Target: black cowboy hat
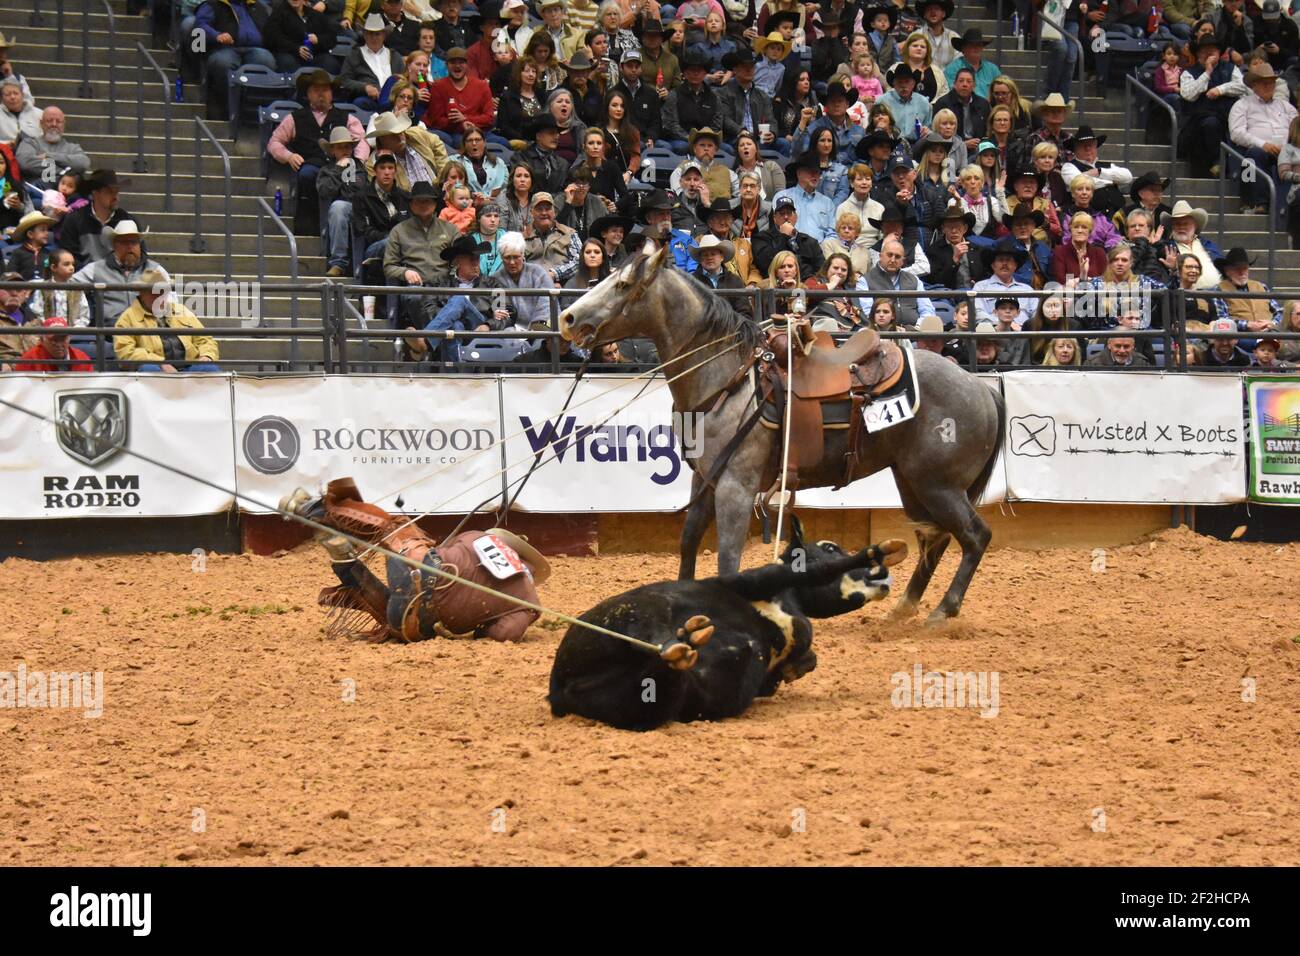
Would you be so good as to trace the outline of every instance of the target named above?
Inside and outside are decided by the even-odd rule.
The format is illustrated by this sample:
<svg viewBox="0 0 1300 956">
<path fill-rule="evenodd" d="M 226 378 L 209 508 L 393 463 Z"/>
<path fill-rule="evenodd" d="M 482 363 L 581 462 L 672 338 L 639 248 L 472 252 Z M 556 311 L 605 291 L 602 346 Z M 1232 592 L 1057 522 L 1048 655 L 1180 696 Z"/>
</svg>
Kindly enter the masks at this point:
<svg viewBox="0 0 1300 956">
<path fill-rule="evenodd" d="M 1163 189 L 1168 190 L 1172 182 L 1170 177 L 1162 177 L 1154 171 L 1149 171 L 1134 179 L 1131 185 L 1130 196 L 1134 203 L 1140 203 L 1139 193 L 1141 189 L 1159 185 Z"/>
<path fill-rule="evenodd" d="M 827 11 L 821 21 L 821 27 L 837 26 L 843 29 L 850 29 L 855 25 L 858 9 L 855 5 L 847 4 L 840 12 L 838 18 L 833 11 Z"/>
<path fill-rule="evenodd" d="M 129 177 L 121 180 L 113 169 L 99 169 L 90 171 L 82 175 L 80 179 L 78 192 L 85 194 L 98 189 L 111 187 L 128 188 L 133 184 Z"/>
<path fill-rule="evenodd" d="M 491 244 L 484 242 L 476 242 L 470 235 L 463 235 L 458 237 L 445 248 L 440 254 L 441 258 L 447 262 L 453 261 L 455 257 L 465 255 L 480 256 L 491 251 Z"/>
<path fill-rule="evenodd" d="M 742 47 L 724 56 L 721 61 L 721 65 L 727 70 L 734 70 L 736 66 L 743 65 L 756 65 L 758 60 L 750 47 Z"/>
<path fill-rule="evenodd" d="M 886 72 L 886 81 L 891 87 L 901 71 L 905 75 L 910 75 L 914 79 L 915 83 L 920 84 L 924 78 L 922 72 L 908 68 L 905 63 L 901 61 L 897 61 L 889 66 Z"/>
<path fill-rule="evenodd" d="M 1008 176 L 1008 182 L 1014 187 L 1015 182 L 1019 179 L 1025 177 L 1030 177 L 1034 178 L 1037 184 L 1038 191 L 1042 192 L 1046 185 L 1046 175 L 1030 167 L 1023 167 Z"/>
<path fill-rule="evenodd" d="M 734 216 L 735 210 L 733 209 L 729 200 L 721 197 L 714 197 L 706 207 L 700 210 L 698 214 L 700 218 L 706 221 L 711 216 L 715 214 L 726 214 L 729 218 Z"/>
<path fill-rule="evenodd" d="M 625 237 L 629 234 L 635 224 L 634 220 L 629 217 L 617 215 L 606 215 L 599 218 L 591 223 L 588 230 L 589 235 L 603 239 L 603 233 L 610 228 L 618 226 L 623 228 Z"/>
<path fill-rule="evenodd" d="M 988 46 L 988 41 L 979 28 L 970 28 L 963 33 L 961 37 L 957 40 L 952 41 L 952 45 L 955 49 L 962 50 L 969 45 Z"/>
<path fill-rule="evenodd" d="M 587 70 L 593 69 L 595 65 L 590 58 L 585 48 L 579 47 L 569 59 L 560 61 L 560 65 L 568 72 Z"/>
<path fill-rule="evenodd" d="M 834 96 L 841 96 L 845 98 L 847 105 L 852 106 L 859 98 L 858 92 L 850 83 L 840 82 L 833 78 L 827 82 L 826 92 L 822 96 L 823 103 L 828 102 Z"/>
<path fill-rule="evenodd" d="M 646 19 L 641 26 L 641 35 L 649 33 L 660 34 L 664 34 L 665 32 L 661 19 L 654 18 L 652 19 Z"/>
<path fill-rule="evenodd" d="M 891 32 L 895 28 L 901 11 L 891 4 L 878 3 L 867 7 L 863 11 L 863 26 L 870 30 L 872 20 L 878 15 L 882 13 L 889 15 L 889 28 Z"/>
<path fill-rule="evenodd" d="M 1213 260 L 1215 267 L 1223 272 L 1227 267 L 1242 266 L 1251 266 L 1255 265 L 1256 260 L 1250 258 L 1246 250 L 1242 247 L 1232 247 L 1226 255 Z"/>
<path fill-rule="evenodd" d="M 770 35 L 772 33 L 779 32 L 779 26 L 784 23 L 788 23 L 797 28 L 800 21 L 800 13 L 788 11 L 779 11 L 771 14 L 766 21 L 764 28 L 764 35 Z"/>
<path fill-rule="evenodd" d="M 409 202 L 414 202 L 421 199 L 438 200 L 439 196 L 437 188 L 433 183 L 426 181 L 420 181 L 413 184 L 409 192 Z"/>
<path fill-rule="evenodd" d="M 932 129 L 927 135 L 916 142 L 911 149 L 914 160 L 919 161 L 924 154 L 931 148 L 935 146 L 943 146 L 950 153 L 954 147 L 955 141 L 944 138 Z"/>
<path fill-rule="evenodd" d="M 895 202 L 890 201 L 883 204 L 883 211 L 878 219 L 868 219 L 868 224 L 879 231 L 885 223 L 901 223 L 905 228 L 910 225 L 915 225 L 916 221 L 910 207 L 903 208 L 898 206 Z"/>
<path fill-rule="evenodd" d="M 872 146 L 879 145 L 887 145 L 892 149 L 898 141 L 884 130 L 877 129 L 869 132 L 855 147 L 855 155 L 864 161 L 869 158 L 869 151 Z"/>
<path fill-rule="evenodd" d="M 1199 38 L 1193 40 L 1188 44 L 1188 48 L 1193 56 L 1198 56 L 1200 52 L 1203 48 L 1212 47 L 1217 50 L 1223 50 L 1222 44 L 1218 41 L 1213 33 L 1209 33 Z"/>
<path fill-rule="evenodd" d="M 558 133 L 560 130 L 560 126 L 552 114 L 548 111 L 543 111 L 531 120 L 527 125 L 526 133 L 529 138 L 535 139 L 538 133 L 549 129 L 554 130 Z"/>
<path fill-rule="evenodd" d="M 913 11 L 918 18 L 923 19 L 923 15 L 925 8 L 936 5 L 942 7 L 946 17 L 953 17 L 955 10 L 955 5 L 954 0 L 917 0 L 913 5 Z"/>
<path fill-rule="evenodd" d="M 1010 229 L 1016 220 L 1032 220 L 1036 228 L 1042 228 L 1045 222 L 1045 217 L 1042 212 L 1032 208 L 1029 204 L 1023 202 L 1018 204 L 1013 212 L 1004 214 L 1001 221 L 1003 225 Z"/>
<path fill-rule="evenodd" d="M 1027 261 L 1029 253 L 1010 237 L 1003 237 L 993 247 L 982 249 L 982 255 L 985 266 L 990 269 L 994 261 L 998 256 L 1009 255 L 1015 258 L 1017 269 Z"/>
<path fill-rule="evenodd" d="M 662 210 L 671 211 L 674 207 L 673 199 L 667 191 L 660 189 L 656 189 L 644 196 L 637 211 L 638 222 L 646 223 L 646 213 L 653 210 Z"/>
<path fill-rule="evenodd" d="M 960 220 L 966 223 L 968 230 L 973 229 L 976 223 L 976 218 L 973 213 L 965 210 L 957 200 L 951 200 L 939 219 L 939 223 L 950 220 Z"/>
<path fill-rule="evenodd" d="M 1090 125 L 1084 124 L 1079 127 L 1077 132 L 1070 136 L 1064 141 L 1067 148 L 1073 150 L 1077 144 L 1094 140 L 1099 148 L 1104 144 L 1107 138 L 1106 134 L 1096 134 Z"/>
<path fill-rule="evenodd" d="M 478 14 L 481 24 L 491 21 L 501 22 L 503 20 L 501 8 L 502 4 L 499 0 L 484 0 L 484 2 L 478 5 Z"/>
<path fill-rule="evenodd" d="M 811 149 L 800 154 L 785 167 L 785 173 L 788 180 L 797 182 L 797 172 L 801 169 L 807 169 L 814 170 L 820 174 L 822 170 L 820 159 Z"/>
<path fill-rule="evenodd" d="M 683 71 L 693 68 L 703 68 L 707 70 L 711 65 L 711 62 L 708 56 L 700 50 L 693 48 L 688 48 L 681 60 L 681 67 Z"/>
</svg>

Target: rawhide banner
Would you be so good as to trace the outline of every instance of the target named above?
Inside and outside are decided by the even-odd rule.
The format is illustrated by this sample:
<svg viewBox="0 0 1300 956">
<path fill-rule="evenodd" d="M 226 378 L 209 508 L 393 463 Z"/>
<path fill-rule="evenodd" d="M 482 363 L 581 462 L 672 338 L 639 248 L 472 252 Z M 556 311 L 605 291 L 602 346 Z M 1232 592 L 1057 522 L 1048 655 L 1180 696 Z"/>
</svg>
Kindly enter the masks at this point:
<svg viewBox="0 0 1300 956">
<path fill-rule="evenodd" d="M 230 508 L 234 496 L 129 454 L 128 449 L 230 489 L 234 466 L 230 441 L 231 412 L 228 377 L 220 375 L 65 374 L 0 376 L 0 394 L 6 401 L 50 419 L 45 422 L 9 408 L 0 409 L 0 467 L 5 475 L 5 494 L 0 497 L 0 518 L 137 517 L 174 517 L 216 513 Z"/>
<path fill-rule="evenodd" d="M 1251 376 L 1245 378 L 1248 413 L 1253 439 L 1249 464 L 1249 496 L 1252 501 L 1271 504 L 1300 505 L 1300 381 L 1294 376 Z"/>
<path fill-rule="evenodd" d="M 1008 413 L 1005 455 L 1008 497 L 1013 500 L 1056 502 L 1217 504 L 1244 500 L 1245 447 L 1240 378 L 1234 375 L 1150 372 L 1043 372 L 1007 372 L 1002 378 Z"/>
</svg>

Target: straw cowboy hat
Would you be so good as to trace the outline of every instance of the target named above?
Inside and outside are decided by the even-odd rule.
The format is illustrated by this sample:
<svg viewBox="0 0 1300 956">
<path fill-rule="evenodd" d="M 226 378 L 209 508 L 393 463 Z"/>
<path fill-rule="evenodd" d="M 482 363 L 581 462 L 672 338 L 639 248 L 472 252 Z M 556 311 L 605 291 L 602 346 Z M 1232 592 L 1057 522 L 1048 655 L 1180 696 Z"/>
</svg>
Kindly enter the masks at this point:
<svg viewBox="0 0 1300 956">
<path fill-rule="evenodd" d="M 16 242 L 23 242 L 28 231 L 33 227 L 39 225 L 56 225 L 58 220 L 49 217 L 38 211 L 33 211 L 23 216 L 15 227 L 12 234 L 12 240 Z"/>
<path fill-rule="evenodd" d="M 102 234 L 111 242 L 118 238 L 140 238 L 142 234 L 135 221 L 130 219 L 123 219 L 115 226 L 105 226 L 102 230 Z"/>
<path fill-rule="evenodd" d="M 1178 200 L 1170 212 L 1161 215 L 1161 225 L 1167 227 L 1173 220 L 1190 217 L 1196 221 L 1198 231 L 1204 230 L 1208 221 L 1208 212 L 1200 207 L 1193 207 L 1185 200 Z"/>
<path fill-rule="evenodd" d="M 1046 109 L 1058 108 L 1066 110 L 1067 115 L 1074 110 L 1073 102 L 1067 102 L 1060 93 L 1051 93 L 1044 99 L 1033 104 L 1033 111 L 1040 112 Z"/>
<path fill-rule="evenodd" d="M 386 32 L 385 20 L 381 14 L 377 12 L 372 12 L 366 17 L 362 28 L 363 32 Z"/>
<path fill-rule="evenodd" d="M 322 138 L 318 140 L 318 144 L 327 156 L 331 154 L 331 147 L 340 144 L 354 145 L 359 141 L 345 125 L 335 126 L 331 131 L 328 138 Z"/>
<path fill-rule="evenodd" d="M 551 574 L 551 568 L 546 558 L 523 537 L 501 528 L 491 528 L 484 533 L 498 538 L 515 551 L 531 571 L 536 584 L 541 584 L 548 580 Z"/>
<path fill-rule="evenodd" d="M 1265 62 L 1263 64 L 1246 72 L 1243 78 L 1243 82 L 1249 87 L 1253 89 L 1254 83 L 1265 81 L 1276 82 L 1278 77 L 1273 68 L 1269 63 Z"/>
<path fill-rule="evenodd" d="M 375 120 L 375 128 L 366 136 L 367 140 L 371 145 L 375 145 L 379 137 L 386 135 L 397 135 L 405 133 L 412 125 L 410 118 L 405 114 L 399 116 L 391 112 L 386 112 L 379 115 Z"/>
<path fill-rule="evenodd" d="M 790 53 L 792 44 L 784 39 L 779 33 L 771 33 L 764 37 L 755 38 L 752 42 L 753 49 L 759 56 L 763 55 L 768 47 L 776 44 L 782 48 L 782 60 Z"/>
<path fill-rule="evenodd" d="M 735 248 L 732 242 L 719 239 L 711 233 L 702 237 L 696 246 L 688 250 L 689 254 L 695 261 L 699 262 L 702 254 L 707 251 L 716 250 L 722 253 L 724 263 L 734 258 Z"/>
<path fill-rule="evenodd" d="M 0 33 L 0 49 L 8 49 L 18 46 L 16 38 L 11 39 L 6 37 L 1 31 Z"/>
<path fill-rule="evenodd" d="M 708 126 L 691 130 L 688 139 L 688 148 L 693 150 L 699 139 L 704 138 L 712 139 L 717 147 L 721 148 L 723 138 L 722 133 Z"/>
</svg>

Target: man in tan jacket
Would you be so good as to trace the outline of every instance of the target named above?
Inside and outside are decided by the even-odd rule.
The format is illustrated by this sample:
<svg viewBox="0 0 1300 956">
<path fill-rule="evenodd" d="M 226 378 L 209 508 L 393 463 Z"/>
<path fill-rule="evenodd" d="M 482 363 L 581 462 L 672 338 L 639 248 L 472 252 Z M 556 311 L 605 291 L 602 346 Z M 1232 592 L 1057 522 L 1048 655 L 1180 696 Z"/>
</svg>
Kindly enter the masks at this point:
<svg viewBox="0 0 1300 956">
<path fill-rule="evenodd" d="M 373 130 L 366 138 L 375 148 L 375 152 L 391 151 L 397 159 L 397 186 L 408 194 L 415 182 L 436 183 L 448 161 L 447 149 L 442 140 L 434 134 L 412 124 L 410 118 L 389 112 L 377 116 Z M 373 177 L 373 156 L 367 161 L 367 172 Z"/>
<path fill-rule="evenodd" d="M 151 289 L 142 290 L 115 323 L 116 327 L 136 329 L 157 328 L 159 333 L 114 336 L 114 346 L 118 361 L 125 363 L 141 363 L 135 368 L 147 372 L 218 372 L 219 348 L 210 335 L 179 335 L 166 329 L 203 329 L 202 323 L 187 307 L 175 300 L 169 277 L 161 270 L 148 270 L 140 278 L 141 283 L 150 283 Z"/>
</svg>

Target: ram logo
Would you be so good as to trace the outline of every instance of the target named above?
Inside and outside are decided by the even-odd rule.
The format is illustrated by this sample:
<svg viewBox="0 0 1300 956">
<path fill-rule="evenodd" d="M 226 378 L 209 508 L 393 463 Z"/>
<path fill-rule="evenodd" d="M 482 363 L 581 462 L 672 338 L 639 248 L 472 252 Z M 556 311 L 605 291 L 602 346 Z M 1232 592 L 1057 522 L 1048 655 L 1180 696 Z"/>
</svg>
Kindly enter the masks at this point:
<svg viewBox="0 0 1300 956">
<path fill-rule="evenodd" d="M 128 400 L 122 391 L 109 389 L 77 389 L 57 392 L 55 398 L 55 414 L 58 444 L 70 457 L 89 466 L 96 466 L 110 459 L 119 452 L 126 443 L 128 432 Z"/>
</svg>

